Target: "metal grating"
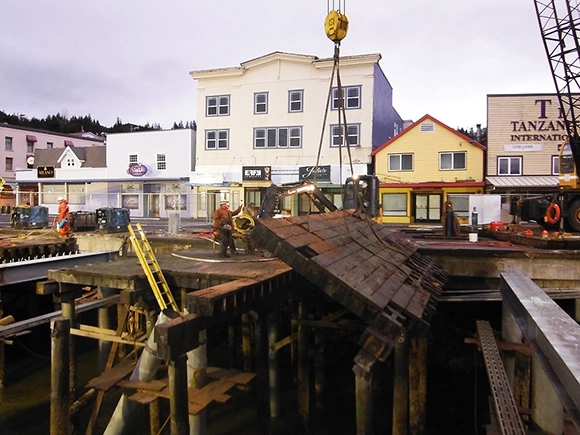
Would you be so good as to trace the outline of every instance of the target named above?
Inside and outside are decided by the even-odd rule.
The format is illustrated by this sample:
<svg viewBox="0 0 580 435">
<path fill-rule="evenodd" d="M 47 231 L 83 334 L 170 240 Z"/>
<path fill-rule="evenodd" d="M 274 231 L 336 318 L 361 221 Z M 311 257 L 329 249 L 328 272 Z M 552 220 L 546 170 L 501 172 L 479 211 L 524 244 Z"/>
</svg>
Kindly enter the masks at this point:
<svg viewBox="0 0 580 435">
<path fill-rule="evenodd" d="M 492 393 L 494 401 L 496 414 L 502 434 L 507 435 L 518 434 L 525 435 L 526 431 L 520 417 L 504 367 L 498 350 L 493 332 L 490 325 L 487 321 L 477 320 L 477 328 Z"/>
</svg>

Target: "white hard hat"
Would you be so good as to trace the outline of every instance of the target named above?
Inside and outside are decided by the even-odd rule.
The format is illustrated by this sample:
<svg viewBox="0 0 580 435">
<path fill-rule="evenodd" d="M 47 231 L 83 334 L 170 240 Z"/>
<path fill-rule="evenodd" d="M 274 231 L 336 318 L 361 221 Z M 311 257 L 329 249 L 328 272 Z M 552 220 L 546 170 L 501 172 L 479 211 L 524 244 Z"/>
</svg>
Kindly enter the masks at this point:
<svg viewBox="0 0 580 435">
<path fill-rule="evenodd" d="M 62 196 L 60 196 L 57 198 L 57 202 L 58 200 L 59 202 L 64 200 L 66 199 Z"/>
</svg>

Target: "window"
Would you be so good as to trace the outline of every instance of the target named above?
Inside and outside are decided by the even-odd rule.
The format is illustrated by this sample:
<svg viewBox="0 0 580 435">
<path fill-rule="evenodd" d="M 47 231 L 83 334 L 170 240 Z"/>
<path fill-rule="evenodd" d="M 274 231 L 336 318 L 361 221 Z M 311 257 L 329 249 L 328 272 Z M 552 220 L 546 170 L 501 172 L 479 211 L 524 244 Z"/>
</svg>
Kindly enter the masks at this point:
<svg viewBox="0 0 580 435">
<path fill-rule="evenodd" d="M 73 157 L 67 157 L 65 162 L 65 166 L 68 167 L 74 167 L 76 166 L 75 162 L 75 158 Z"/>
<path fill-rule="evenodd" d="M 302 127 L 271 127 L 267 128 L 254 128 L 254 148 L 298 148 L 302 146 Z"/>
<path fill-rule="evenodd" d="M 560 173 L 559 166 L 559 156 L 552 156 L 552 175 L 559 175 Z"/>
<path fill-rule="evenodd" d="M 34 142 L 32 141 L 27 141 L 27 152 L 29 153 L 33 153 L 34 151 Z"/>
<path fill-rule="evenodd" d="M 428 123 L 422 123 L 420 126 L 420 131 L 423 132 L 434 132 L 434 123 L 430 122 L 426 122 Z"/>
<path fill-rule="evenodd" d="M 440 154 L 440 170 L 455 170 L 466 169 L 466 152 L 444 152 Z"/>
<path fill-rule="evenodd" d="M 220 96 L 214 96 L 206 97 L 206 116 L 225 116 L 229 115 L 230 98 L 229 95 L 224 95 Z"/>
<path fill-rule="evenodd" d="M 8 171 L 12 171 L 13 169 L 13 158 L 9 157 L 6 157 L 5 160 L 5 170 Z"/>
<path fill-rule="evenodd" d="M 343 136 L 344 126 L 342 125 L 331 125 L 331 147 L 335 147 L 344 146 L 344 140 Z M 357 147 L 360 146 L 360 124 L 349 124 L 347 129 L 348 135 L 348 145 Z"/>
<path fill-rule="evenodd" d="M 498 175 L 522 175 L 522 157 L 520 156 L 518 157 L 498 157 Z"/>
<path fill-rule="evenodd" d="M 157 170 L 166 170 L 167 168 L 166 159 L 166 155 L 164 154 L 157 154 L 156 158 L 157 164 Z"/>
<path fill-rule="evenodd" d="M 5 150 L 10 151 L 13 149 L 13 138 L 11 137 L 5 137 Z"/>
<path fill-rule="evenodd" d="M 413 171 L 413 154 L 388 154 L 388 171 Z"/>
<path fill-rule="evenodd" d="M 210 150 L 222 149 L 224 150 L 229 148 L 229 130 L 206 130 L 206 138 L 205 149 Z"/>
<path fill-rule="evenodd" d="M 254 114 L 263 114 L 268 113 L 268 93 L 266 92 L 263 92 L 259 93 L 255 93 L 254 96 Z"/>
<path fill-rule="evenodd" d="M 303 90 L 293 90 L 289 91 L 288 102 L 288 112 L 303 112 Z"/>
<path fill-rule="evenodd" d="M 348 86 L 342 88 L 343 92 L 344 104 L 344 109 L 357 109 L 361 108 L 361 86 Z M 340 102 L 338 88 L 333 88 L 332 93 L 332 109 L 335 110 L 340 108 Z"/>
<path fill-rule="evenodd" d="M 47 142 L 47 149 L 52 149 L 53 147 L 53 142 Z"/>
<path fill-rule="evenodd" d="M 129 157 L 129 162 L 130 164 L 134 163 L 138 163 L 138 155 L 136 154 L 130 154 Z"/>
<path fill-rule="evenodd" d="M 393 193 L 391 194 L 383 194 L 382 197 L 383 209 L 382 216 L 407 216 L 407 194 L 403 193 Z"/>
</svg>

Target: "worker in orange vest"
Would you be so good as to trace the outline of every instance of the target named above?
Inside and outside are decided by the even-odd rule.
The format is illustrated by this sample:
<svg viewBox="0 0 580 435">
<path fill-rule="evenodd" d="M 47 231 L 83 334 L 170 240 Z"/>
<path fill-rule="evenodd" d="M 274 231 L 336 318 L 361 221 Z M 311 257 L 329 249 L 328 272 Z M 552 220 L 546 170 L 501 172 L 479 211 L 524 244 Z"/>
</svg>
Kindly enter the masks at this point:
<svg viewBox="0 0 580 435">
<path fill-rule="evenodd" d="M 60 196 L 58 198 L 59 205 L 58 209 L 57 228 L 60 236 L 65 237 L 70 230 L 69 215 L 69 209 L 68 204 L 64 197 Z"/>
</svg>

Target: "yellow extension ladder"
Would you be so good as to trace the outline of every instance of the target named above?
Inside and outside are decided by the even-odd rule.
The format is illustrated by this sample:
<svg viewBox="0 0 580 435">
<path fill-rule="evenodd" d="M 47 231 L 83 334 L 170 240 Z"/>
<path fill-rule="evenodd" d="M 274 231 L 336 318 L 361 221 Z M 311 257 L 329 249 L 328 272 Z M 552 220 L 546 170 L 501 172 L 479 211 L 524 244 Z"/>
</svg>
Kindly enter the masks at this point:
<svg viewBox="0 0 580 435">
<path fill-rule="evenodd" d="M 128 228 L 132 245 L 135 252 L 146 275 L 153 292 L 161 309 L 172 308 L 174 311 L 179 312 L 176 302 L 166 281 L 152 249 L 140 224 L 139 222 L 136 225 L 139 235 L 136 235 L 131 224 L 128 224 Z"/>
</svg>

